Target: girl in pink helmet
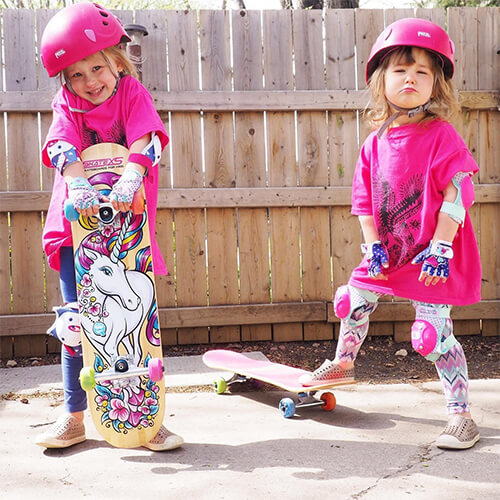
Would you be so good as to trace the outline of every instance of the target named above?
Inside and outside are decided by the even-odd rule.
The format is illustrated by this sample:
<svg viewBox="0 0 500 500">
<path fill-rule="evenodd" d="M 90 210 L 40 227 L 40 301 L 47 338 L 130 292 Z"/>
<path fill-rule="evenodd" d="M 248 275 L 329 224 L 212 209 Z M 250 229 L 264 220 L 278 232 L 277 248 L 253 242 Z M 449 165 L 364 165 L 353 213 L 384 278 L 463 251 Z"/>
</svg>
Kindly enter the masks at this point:
<svg viewBox="0 0 500 500">
<path fill-rule="evenodd" d="M 335 360 L 327 360 L 310 376 L 305 376 L 302 381 L 306 386 L 322 381 L 354 381 L 354 362 L 368 331 L 369 315 L 376 309 L 379 298 L 387 294 L 410 299 L 417 315 L 411 329 L 412 346 L 419 354 L 434 362 L 443 385 L 449 421 L 436 443 L 439 448 L 463 449 L 472 447 L 479 439 L 478 429 L 471 417 L 469 406 L 467 365 L 462 347 L 454 336 L 450 311 L 453 305 L 471 304 L 480 301 L 481 268 L 478 249 L 468 210 L 475 198 L 471 176 L 478 171 L 478 167 L 466 145 L 447 119 L 458 109 L 456 94 L 451 80 L 454 70 L 453 45 L 446 32 L 432 22 L 411 17 L 394 22 L 381 33 L 373 47 L 367 64 L 366 77 L 374 104 L 367 117 L 374 129 L 363 144 L 356 167 L 352 190 L 352 214 L 358 215 L 365 242 L 361 247 L 365 258 L 352 273 L 348 284 L 337 289 L 333 307 L 341 322 Z"/>
<path fill-rule="evenodd" d="M 158 164 L 161 152 L 168 142 L 168 137 L 163 123 L 153 105 L 152 97 L 136 78 L 136 71 L 120 44 L 130 41 L 119 20 L 109 11 L 94 3 L 80 3 L 63 8 L 48 23 L 41 40 L 41 59 L 50 77 L 59 76 L 63 84 L 52 102 L 53 118 L 42 152 L 43 164 L 56 170 L 51 201 L 47 215 L 43 236 L 43 245 L 49 265 L 59 272 L 63 299 L 66 304 L 76 304 L 77 297 L 70 223 L 65 219 L 63 205 L 68 198 L 82 215 L 90 216 L 98 212 L 99 194 L 86 180 L 80 155 L 83 150 L 96 143 L 113 142 L 127 147 L 130 153 L 125 172 L 109 194 L 109 199 L 116 210 L 128 211 L 134 194 L 143 184 L 147 200 L 154 270 L 156 274 L 166 274 L 166 267 L 154 236 L 158 185 Z M 81 389 L 78 378 L 82 363 L 81 348 L 77 345 L 62 349 L 62 365 L 65 400 L 65 412 L 49 430 L 36 439 L 38 445 L 53 448 L 64 448 L 86 440 L 83 417 L 87 405 L 85 392 Z M 174 449 L 182 445 L 183 439 L 162 426 L 157 435 L 146 447 L 155 451 Z M 58 325 L 65 323 L 58 318 Z"/>
</svg>

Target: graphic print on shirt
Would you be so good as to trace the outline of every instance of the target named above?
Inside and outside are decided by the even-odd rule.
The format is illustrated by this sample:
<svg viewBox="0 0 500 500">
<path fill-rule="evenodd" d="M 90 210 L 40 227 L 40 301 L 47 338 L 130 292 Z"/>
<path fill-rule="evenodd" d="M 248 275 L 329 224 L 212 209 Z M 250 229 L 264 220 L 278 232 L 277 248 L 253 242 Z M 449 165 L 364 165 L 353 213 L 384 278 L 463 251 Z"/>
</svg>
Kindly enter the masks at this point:
<svg viewBox="0 0 500 500">
<path fill-rule="evenodd" d="M 102 136 L 96 131 L 88 127 L 84 124 L 81 134 L 82 134 L 82 150 L 95 144 L 106 143 L 115 143 L 127 147 L 125 128 L 120 119 L 112 124 L 103 136 Z"/>
<path fill-rule="evenodd" d="M 382 177 L 373 179 L 373 194 L 374 212 L 376 216 L 376 223 L 380 239 L 388 252 L 390 268 L 396 269 L 406 265 L 421 249 L 415 249 L 415 235 L 419 232 L 421 224 L 420 216 L 422 208 L 422 197 L 424 186 L 424 176 L 419 173 L 404 179 L 399 186 L 392 186 L 388 180 Z"/>
</svg>

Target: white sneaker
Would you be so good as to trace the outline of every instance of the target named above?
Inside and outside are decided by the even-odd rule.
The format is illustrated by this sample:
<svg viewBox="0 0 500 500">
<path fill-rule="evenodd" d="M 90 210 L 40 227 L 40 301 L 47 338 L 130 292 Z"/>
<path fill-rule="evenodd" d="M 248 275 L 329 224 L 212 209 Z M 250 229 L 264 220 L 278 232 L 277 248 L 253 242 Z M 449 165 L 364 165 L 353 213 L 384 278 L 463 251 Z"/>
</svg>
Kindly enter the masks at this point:
<svg viewBox="0 0 500 500">
<path fill-rule="evenodd" d="M 472 447 L 480 439 L 480 435 L 477 426 L 471 418 L 467 418 L 459 414 L 455 414 L 449 417 L 447 425 L 436 441 L 437 447 L 447 449 L 467 449 Z"/>
<path fill-rule="evenodd" d="M 181 446 L 184 442 L 182 437 L 173 433 L 169 431 L 162 425 L 155 437 L 150 441 L 143 446 L 153 451 L 166 451 L 175 449 Z"/>
<path fill-rule="evenodd" d="M 337 383 L 350 383 L 355 381 L 355 375 L 354 368 L 344 369 L 339 366 L 336 361 L 331 361 L 326 359 L 320 367 L 310 374 L 302 375 L 298 380 L 305 386 L 311 386 L 320 384 Z"/>
<path fill-rule="evenodd" d="M 35 443 L 46 448 L 66 448 L 86 440 L 84 424 L 72 415 L 67 413 L 60 416 L 57 420 L 47 431 L 36 438 Z"/>
</svg>

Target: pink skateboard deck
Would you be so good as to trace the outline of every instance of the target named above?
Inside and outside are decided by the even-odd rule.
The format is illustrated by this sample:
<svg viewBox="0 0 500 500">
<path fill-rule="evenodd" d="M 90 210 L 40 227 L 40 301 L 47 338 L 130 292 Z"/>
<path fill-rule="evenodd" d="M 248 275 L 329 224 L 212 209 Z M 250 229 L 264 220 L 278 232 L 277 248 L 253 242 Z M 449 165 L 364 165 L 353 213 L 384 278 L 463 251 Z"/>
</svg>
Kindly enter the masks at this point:
<svg viewBox="0 0 500 500">
<path fill-rule="evenodd" d="M 293 416 L 297 407 L 321 405 L 324 410 L 333 410 L 337 404 L 334 396 L 331 392 L 322 393 L 319 400 L 314 397 L 317 391 L 355 383 L 355 381 L 347 382 L 332 382 L 320 384 L 313 386 L 305 386 L 300 383 L 299 379 L 302 375 L 310 373 L 306 370 L 272 362 L 268 360 L 258 360 L 250 358 L 244 354 L 226 350 L 213 350 L 206 352 L 203 357 L 204 364 L 213 369 L 233 372 L 234 376 L 228 381 L 222 378 L 214 381 L 214 389 L 220 394 L 226 390 L 227 386 L 237 382 L 242 382 L 254 379 L 276 386 L 286 391 L 298 394 L 298 401 L 296 402 L 289 398 L 282 399 L 279 406 L 281 413 L 287 418 Z"/>
</svg>

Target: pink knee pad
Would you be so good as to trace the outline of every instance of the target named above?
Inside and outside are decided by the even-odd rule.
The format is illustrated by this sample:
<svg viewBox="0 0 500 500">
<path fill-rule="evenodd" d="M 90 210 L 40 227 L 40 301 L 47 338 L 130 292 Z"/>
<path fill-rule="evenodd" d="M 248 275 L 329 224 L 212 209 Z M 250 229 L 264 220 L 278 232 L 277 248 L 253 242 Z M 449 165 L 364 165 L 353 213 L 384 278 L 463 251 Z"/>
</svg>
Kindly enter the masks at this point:
<svg viewBox="0 0 500 500">
<path fill-rule="evenodd" d="M 433 352 L 436 347 L 438 336 L 435 327 L 429 322 L 425 320 L 415 320 L 411 329 L 411 340 L 413 349 L 423 356 L 426 356 Z"/>
<path fill-rule="evenodd" d="M 334 311 L 336 315 L 339 319 L 343 319 L 347 318 L 350 314 L 351 310 L 351 302 L 349 289 L 347 285 L 343 285 L 337 289 L 334 299 Z"/>
</svg>

